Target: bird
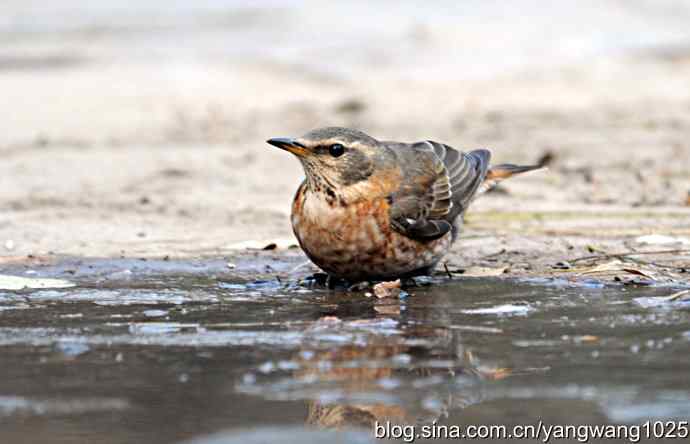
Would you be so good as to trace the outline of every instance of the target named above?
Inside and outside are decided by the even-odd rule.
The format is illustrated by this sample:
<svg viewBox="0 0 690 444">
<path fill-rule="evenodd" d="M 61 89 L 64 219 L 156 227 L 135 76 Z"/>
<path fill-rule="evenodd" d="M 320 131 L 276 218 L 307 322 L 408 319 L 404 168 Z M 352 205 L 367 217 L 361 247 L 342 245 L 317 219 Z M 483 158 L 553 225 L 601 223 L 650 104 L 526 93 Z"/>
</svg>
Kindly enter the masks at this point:
<svg viewBox="0 0 690 444">
<path fill-rule="evenodd" d="M 267 143 L 292 153 L 301 162 L 305 176 L 294 197 L 291 210 L 291 222 L 294 234 L 308 258 L 330 277 L 350 282 L 395 280 L 430 274 L 449 250 L 460 233 L 465 212 L 474 199 L 501 181 L 518 174 L 539 169 L 541 165 L 521 166 L 510 164 L 490 165 L 491 152 L 485 148 L 464 152 L 446 144 L 428 140 L 411 143 L 378 140 L 359 130 L 340 127 L 325 127 L 313 130 L 300 137 L 280 137 L 268 139 Z"/>
</svg>

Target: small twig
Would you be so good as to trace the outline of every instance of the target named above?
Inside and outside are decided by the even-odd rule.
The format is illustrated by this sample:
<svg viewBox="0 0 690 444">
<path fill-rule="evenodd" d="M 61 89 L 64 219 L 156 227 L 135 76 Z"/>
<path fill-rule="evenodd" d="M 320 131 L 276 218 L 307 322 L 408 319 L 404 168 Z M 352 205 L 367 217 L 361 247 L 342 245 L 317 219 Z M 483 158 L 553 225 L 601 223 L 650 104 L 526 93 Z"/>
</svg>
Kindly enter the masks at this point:
<svg viewBox="0 0 690 444">
<path fill-rule="evenodd" d="M 446 273 L 451 280 L 452 278 L 452 273 L 450 271 L 446 262 L 443 263 Z"/>
<path fill-rule="evenodd" d="M 671 269 L 680 271 L 685 270 L 689 268 L 688 266 L 679 266 L 664 264 L 656 262 L 650 261 L 645 261 L 640 259 L 628 257 L 626 258 L 622 258 L 623 261 L 630 261 L 634 263 L 642 265 L 653 266 L 661 268 Z"/>
<path fill-rule="evenodd" d="M 599 259 L 605 259 L 620 258 L 639 255 L 671 254 L 690 253 L 690 249 L 683 249 L 679 250 L 669 250 L 647 251 L 636 252 L 618 253 L 612 253 L 600 255 L 595 255 L 585 256 L 573 259 L 568 262 L 572 262 L 570 263 Z"/>
<path fill-rule="evenodd" d="M 667 298 L 668 301 L 673 301 L 677 299 L 684 300 L 686 296 L 690 295 L 690 290 L 683 290 L 685 291 L 680 291 L 669 296 Z"/>
</svg>

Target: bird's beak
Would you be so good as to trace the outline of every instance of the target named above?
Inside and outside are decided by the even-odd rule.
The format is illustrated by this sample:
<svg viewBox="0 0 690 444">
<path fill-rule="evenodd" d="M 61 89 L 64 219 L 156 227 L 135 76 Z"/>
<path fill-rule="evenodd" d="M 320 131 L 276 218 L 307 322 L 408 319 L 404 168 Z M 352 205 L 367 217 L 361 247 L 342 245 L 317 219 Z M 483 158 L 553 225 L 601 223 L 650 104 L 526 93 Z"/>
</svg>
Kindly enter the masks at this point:
<svg viewBox="0 0 690 444">
<path fill-rule="evenodd" d="M 307 155 L 308 151 L 306 147 L 292 138 L 272 138 L 268 140 L 267 139 L 267 143 L 290 152 L 298 156 L 303 156 Z"/>
</svg>

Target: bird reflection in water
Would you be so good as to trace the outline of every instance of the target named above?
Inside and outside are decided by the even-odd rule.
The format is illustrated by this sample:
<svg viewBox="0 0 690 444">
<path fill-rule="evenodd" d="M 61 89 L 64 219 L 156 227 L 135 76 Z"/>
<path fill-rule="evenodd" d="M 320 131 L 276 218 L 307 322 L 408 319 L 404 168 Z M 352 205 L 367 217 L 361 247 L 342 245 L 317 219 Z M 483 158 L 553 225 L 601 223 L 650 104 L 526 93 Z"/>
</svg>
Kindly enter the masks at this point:
<svg viewBox="0 0 690 444">
<path fill-rule="evenodd" d="M 307 425 L 328 429 L 359 428 L 372 428 L 375 422 L 397 424 L 428 424 L 446 417 L 449 411 L 463 408 L 484 400 L 483 387 L 485 381 L 505 378 L 511 374 L 510 370 L 491 366 L 479 360 L 461 342 L 461 332 L 444 322 L 444 313 L 436 310 L 415 310 L 414 317 L 407 313 L 404 301 L 385 300 L 372 303 L 368 315 L 352 320 L 352 312 L 344 313 L 342 306 L 328 316 L 322 317 L 307 329 L 305 344 L 284 368 L 293 367 L 282 379 L 275 374 L 262 381 L 255 381 L 250 391 L 265 396 L 286 399 L 306 399 L 308 403 Z"/>
</svg>

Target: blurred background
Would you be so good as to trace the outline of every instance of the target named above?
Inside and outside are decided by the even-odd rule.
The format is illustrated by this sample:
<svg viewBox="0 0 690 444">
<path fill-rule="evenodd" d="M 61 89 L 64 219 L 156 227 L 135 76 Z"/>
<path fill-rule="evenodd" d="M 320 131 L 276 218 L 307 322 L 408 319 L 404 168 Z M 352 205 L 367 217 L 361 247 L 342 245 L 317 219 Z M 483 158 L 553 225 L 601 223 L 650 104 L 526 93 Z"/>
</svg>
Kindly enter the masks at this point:
<svg viewBox="0 0 690 444">
<path fill-rule="evenodd" d="M 299 163 L 264 143 L 268 137 L 298 135 L 318 126 L 337 125 L 357 127 L 378 138 L 408 141 L 432 139 L 461 148 L 490 147 L 499 161 L 550 162 L 553 173 L 510 183 L 511 196 L 498 195 L 478 202 L 477 211 L 497 209 L 620 211 L 637 207 L 670 209 L 688 205 L 690 150 L 690 2 L 681 0 L 513 1 L 439 1 L 432 4 L 407 1 L 350 2 L 198 0 L 147 0 L 134 5 L 113 1 L 73 0 L 4 0 L 0 6 L 0 254 L 9 255 L 64 253 L 95 256 L 217 253 L 245 241 L 292 240 L 288 217 L 290 200 L 302 175 Z"/>
</svg>

